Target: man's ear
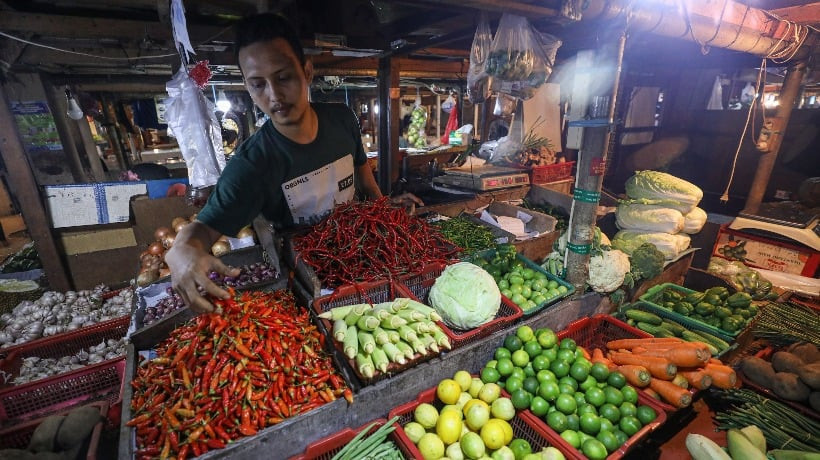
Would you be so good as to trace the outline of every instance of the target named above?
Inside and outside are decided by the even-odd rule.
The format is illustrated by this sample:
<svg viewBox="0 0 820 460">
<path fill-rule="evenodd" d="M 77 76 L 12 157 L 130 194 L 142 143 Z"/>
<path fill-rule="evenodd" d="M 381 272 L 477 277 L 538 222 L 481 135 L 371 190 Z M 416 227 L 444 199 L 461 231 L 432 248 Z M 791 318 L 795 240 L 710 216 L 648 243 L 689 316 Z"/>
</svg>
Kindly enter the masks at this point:
<svg viewBox="0 0 820 460">
<path fill-rule="evenodd" d="M 309 85 L 312 81 L 314 76 L 314 68 L 311 59 L 306 59 L 306 61 L 304 65 L 304 71 L 306 79 Z"/>
</svg>

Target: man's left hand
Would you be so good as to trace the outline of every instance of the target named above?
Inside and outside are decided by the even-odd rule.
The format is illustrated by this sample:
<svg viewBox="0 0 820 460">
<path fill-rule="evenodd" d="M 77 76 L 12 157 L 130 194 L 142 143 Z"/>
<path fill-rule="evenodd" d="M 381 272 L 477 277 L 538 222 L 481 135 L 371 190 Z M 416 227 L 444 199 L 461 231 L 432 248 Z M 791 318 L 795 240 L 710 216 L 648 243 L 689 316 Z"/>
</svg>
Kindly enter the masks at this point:
<svg viewBox="0 0 820 460">
<path fill-rule="evenodd" d="M 404 193 L 396 196 L 391 197 L 391 204 L 398 206 L 402 206 L 407 209 L 409 214 L 414 214 L 416 206 L 424 206 L 424 202 L 418 197 L 411 193 Z"/>
</svg>

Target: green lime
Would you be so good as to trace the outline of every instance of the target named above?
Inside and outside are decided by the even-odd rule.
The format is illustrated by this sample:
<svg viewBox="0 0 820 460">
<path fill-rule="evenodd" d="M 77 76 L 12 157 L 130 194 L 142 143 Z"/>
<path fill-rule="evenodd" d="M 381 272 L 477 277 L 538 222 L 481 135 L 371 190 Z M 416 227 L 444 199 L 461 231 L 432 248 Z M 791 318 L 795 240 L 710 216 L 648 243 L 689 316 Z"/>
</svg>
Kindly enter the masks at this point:
<svg viewBox="0 0 820 460">
<path fill-rule="evenodd" d="M 549 280 L 547 286 L 550 289 L 556 289 L 559 287 L 559 283 L 557 281 L 553 280 Z"/>
<path fill-rule="evenodd" d="M 509 284 L 510 282 L 511 286 L 516 285 L 523 285 L 524 279 L 519 275 L 511 275 L 509 279 Z"/>
<path fill-rule="evenodd" d="M 544 329 L 539 329 L 536 333 L 536 337 L 538 341 L 542 348 L 547 349 L 551 348 L 555 346 L 557 342 L 557 337 L 554 331 L 545 327 Z"/>
<path fill-rule="evenodd" d="M 558 350 L 556 346 L 552 346 L 547 348 L 543 348 L 542 354 L 542 355 L 547 357 L 550 361 L 551 362 L 556 360 L 557 358 L 557 354 Z M 542 346 L 543 347 L 543 343 L 539 342 Z"/>
<path fill-rule="evenodd" d="M 586 364 L 590 369 L 592 364 L 592 363 L 588 361 L 584 355 L 584 351 L 581 347 L 575 349 L 574 355 L 577 362 L 580 362 Z"/>
<path fill-rule="evenodd" d="M 586 363 L 577 361 L 572 364 L 569 372 L 570 376 L 578 382 L 582 382 L 585 381 L 590 371 L 590 367 Z"/>
<path fill-rule="evenodd" d="M 606 431 L 610 432 L 614 431 L 614 423 L 609 420 L 599 415 L 599 418 L 601 422 L 601 431 Z"/>
<path fill-rule="evenodd" d="M 540 396 L 544 399 L 548 401 L 554 401 L 560 394 L 559 386 L 554 382 L 545 381 L 540 384 L 538 394 Z"/>
<path fill-rule="evenodd" d="M 545 282 L 540 279 L 537 278 L 532 281 L 531 287 L 533 291 L 538 292 L 542 291 L 545 287 Z"/>
<path fill-rule="evenodd" d="M 613 452 L 619 448 L 620 444 L 617 438 L 611 430 L 604 430 L 603 422 L 601 429 L 595 438 L 602 443 L 608 452 Z"/>
<path fill-rule="evenodd" d="M 532 399 L 531 394 L 522 388 L 517 390 L 511 394 L 511 398 L 513 405 L 516 409 L 521 410 L 528 409 L 530 405 Z"/>
<path fill-rule="evenodd" d="M 533 368 L 536 372 L 540 373 L 540 371 L 549 369 L 550 361 L 546 356 L 540 354 L 532 358 L 532 362 Z"/>
<path fill-rule="evenodd" d="M 622 417 L 637 417 L 637 407 L 632 403 L 625 401 L 619 406 L 619 409 Z"/>
<path fill-rule="evenodd" d="M 590 435 L 595 435 L 599 432 L 601 427 L 601 423 L 599 417 L 592 413 L 585 413 L 580 415 L 579 420 L 581 430 L 586 433 Z"/>
<path fill-rule="evenodd" d="M 637 404 L 638 399 L 638 395 L 637 390 L 633 387 L 629 385 L 625 385 L 625 386 L 621 388 L 621 391 L 625 402 L 629 402 L 633 404 Z"/>
<path fill-rule="evenodd" d="M 619 389 L 623 387 L 626 383 L 625 377 L 620 372 L 616 371 L 611 373 L 607 379 L 607 383 L 612 386 Z"/>
<path fill-rule="evenodd" d="M 526 305 L 527 299 L 520 293 L 514 293 L 510 300 L 514 303 L 520 307 L 522 307 L 522 304 Z"/>
<path fill-rule="evenodd" d="M 644 405 L 638 406 L 636 416 L 641 423 L 646 424 L 650 423 L 656 419 L 657 415 L 655 410 L 648 406 Z"/>
<path fill-rule="evenodd" d="M 620 411 L 617 406 L 609 403 L 601 405 L 598 413 L 602 417 L 606 419 L 612 423 L 617 423 L 620 419 L 621 415 Z"/>
<path fill-rule="evenodd" d="M 579 389 L 583 391 L 585 391 L 593 387 L 597 384 L 597 381 L 593 376 L 589 375 L 584 381 L 579 384 Z"/>
<path fill-rule="evenodd" d="M 564 431 L 568 428 L 568 423 L 567 416 L 561 412 L 556 410 L 557 411 L 548 412 L 546 419 L 548 426 L 557 432 L 560 433 Z"/>
<path fill-rule="evenodd" d="M 515 367 L 510 377 L 514 377 L 518 378 L 523 381 L 527 376 L 523 368 Z"/>
<path fill-rule="evenodd" d="M 494 359 L 489 361 L 485 364 L 485 367 L 496 369 L 497 365 L 497 360 Z"/>
<path fill-rule="evenodd" d="M 516 460 L 521 460 L 528 454 L 532 453 L 531 445 L 525 439 L 517 438 L 513 439 L 509 445 L 510 450 L 512 451 L 514 456 Z"/>
<path fill-rule="evenodd" d="M 597 416 L 597 408 L 591 404 L 587 403 L 583 402 L 585 403 L 578 404 L 577 414 L 580 415 L 591 413 Z M 577 398 L 576 401 L 577 403 Z"/>
<path fill-rule="evenodd" d="M 500 360 L 504 358 L 511 358 L 511 351 L 504 347 L 499 347 L 501 348 L 496 349 L 494 356 L 495 360 Z"/>
<path fill-rule="evenodd" d="M 601 407 L 606 401 L 606 396 L 604 391 L 597 387 L 593 387 L 588 389 L 585 393 L 585 397 L 586 401 L 592 404 L 597 407 Z"/>
<path fill-rule="evenodd" d="M 533 280 L 529 279 L 525 279 L 523 286 L 531 288 L 531 287 Z"/>
<path fill-rule="evenodd" d="M 523 382 L 521 379 L 510 376 L 505 382 L 505 388 L 507 392 L 512 393 L 519 389 L 523 387 Z"/>
<path fill-rule="evenodd" d="M 557 398 L 555 404 L 558 409 L 565 414 L 571 414 L 575 412 L 577 408 L 577 403 L 575 399 L 571 396 L 567 394 L 560 394 Z"/>
<path fill-rule="evenodd" d="M 515 366 L 522 368 L 526 366 L 529 362 L 530 358 L 527 352 L 522 349 L 519 349 L 512 353 L 512 361 Z"/>
<path fill-rule="evenodd" d="M 538 379 L 534 377 L 527 377 L 523 382 L 522 388 L 531 394 L 538 394 L 539 384 Z"/>
<path fill-rule="evenodd" d="M 567 287 L 563 285 L 559 285 L 556 289 L 558 291 L 559 295 L 563 295 L 567 293 L 568 292 L 568 288 Z"/>
<path fill-rule="evenodd" d="M 532 296 L 530 300 L 538 306 L 542 305 L 543 304 L 547 301 L 546 297 L 539 293 Z"/>
<path fill-rule="evenodd" d="M 532 362 L 529 362 L 523 369 L 526 377 L 533 377 L 537 374 L 536 373 L 532 365 Z"/>
<path fill-rule="evenodd" d="M 567 376 L 569 374 L 570 366 L 567 361 L 561 360 L 556 360 L 551 362 L 550 366 L 550 370 L 555 374 L 555 376 L 559 378 Z"/>
<path fill-rule="evenodd" d="M 568 428 L 572 430 L 578 431 L 580 428 L 579 416 L 578 415 L 573 413 L 567 416 L 567 420 Z"/>
<path fill-rule="evenodd" d="M 536 340 L 532 340 L 525 343 L 523 348 L 527 353 L 531 359 L 537 356 L 542 352 L 542 348 Z"/>
<path fill-rule="evenodd" d="M 620 390 L 614 387 L 606 387 L 604 391 L 607 403 L 610 403 L 620 407 L 623 402 L 623 396 Z"/>
<path fill-rule="evenodd" d="M 559 349 L 557 353 L 557 357 L 556 359 L 565 361 L 569 363 L 573 363 L 576 358 L 574 350 L 564 349 Z"/>
<path fill-rule="evenodd" d="M 525 285 L 524 285 L 522 289 L 521 294 L 525 299 L 530 299 L 532 296 L 532 292 L 531 288 Z"/>
<path fill-rule="evenodd" d="M 526 280 L 530 280 L 534 278 L 535 276 L 535 272 L 536 271 L 531 268 L 527 267 L 522 270 L 522 277 Z"/>
<path fill-rule="evenodd" d="M 507 289 L 510 287 L 509 281 L 505 279 L 500 279 L 497 283 L 497 285 L 500 290 Z"/>
<path fill-rule="evenodd" d="M 560 343 L 559 348 L 564 349 L 568 349 L 574 352 L 577 347 L 575 340 L 571 338 L 563 338 Z"/>
<path fill-rule="evenodd" d="M 535 339 L 534 331 L 530 326 L 526 325 L 516 328 L 516 335 L 521 341 L 525 343 Z"/>
<path fill-rule="evenodd" d="M 608 454 L 607 449 L 604 444 L 596 439 L 587 439 L 582 445 L 581 449 L 584 455 L 591 460 L 602 460 L 606 458 Z"/>
<path fill-rule="evenodd" d="M 512 291 L 508 288 L 504 289 L 500 289 L 500 293 L 505 297 L 507 298 L 511 298 L 513 295 Z"/>
<path fill-rule="evenodd" d="M 495 369 L 489 367 L 485 367 L 481 372 L 481 378 L 482 382 L 487 383 L 496 383 L 500 378 L 499 372 Z"/>
<path fill-rule="evenodd" d="M 618 439 L 619 445 L 619 446 L 625 443 L 629 438 L 629 436 L 625 433 L 619 429 L 615 429 L 613 432 L 617 439 Z"/>
<path fill-rule="evenodd" d="M 560 383 L 558 384 L 559 390 L 559 394 L 566 394 L 572 396 L 574 399 L 574 396 L 576 392 L 574 388 L 570 385 L 565 383 Z"/>
<path fill-rule="evenodd" d="M 568 375 L 563 377 L 558 380 L 558 384 L 565 384 L 571 386 L 573 389 L 573 391 L 577 391 L 579 387 L 578 382 L 570 376 Z"/>
<path fill-rule="evenodd" d="M 568 429 L 560 433 L 560 436 L 569 444 L 573 447 L 577 449 L 581 447 L 580 441 L 580 437 L 579 437 L 577 432 L 570 429 Z"/>
<path fill-rule="evenodd" d="M 553 373 L 547 368 L 538 371 L 536 375 L 537 380 L 541 383 L 550 382 L 557 383 L 557 379 Z"/>
<path fill-rule="evenodd" d="M 501 377 L 506 377 L 510 376 L 515 366 L 510 358 L 502 358 L 497 361 L 495 368 L 497 370 Z"/>
<path fill-rule="evenodd" d="M 640 430 L 642 426 L 640 421 L 635 417 L 622 417 L 619 422 L 619 428 L 630 437 Z"/>
<path fill-rule="evenodd" d="M 508 289 L 513 295 L 517 294 L 521 294 L 523 290 L 523 285 L 519 284 L 512 284 Z"/>
<path fill-rule="evenodd" d="M 577 391 L 572 395 L 575 400 L 578 407 L 582 405 L 587 404 L 584 393 Z M 559 386 L 560 388 L 560 383 Z"/>
<path fill-rule="evenodd" d="M 541 417 L 547 414 L 550 405 L 545 399 L 540 396 L 534 396 L 530 404 L 530 410 L 537 416 Z"/>
<path fill-rule="evenodd" d="M 523 343 L 517 336 L 513 335 L 508 335 L 504 341 L 504 347 L 511 352 L 517 351 L 523 347 Z"/>
</svg>

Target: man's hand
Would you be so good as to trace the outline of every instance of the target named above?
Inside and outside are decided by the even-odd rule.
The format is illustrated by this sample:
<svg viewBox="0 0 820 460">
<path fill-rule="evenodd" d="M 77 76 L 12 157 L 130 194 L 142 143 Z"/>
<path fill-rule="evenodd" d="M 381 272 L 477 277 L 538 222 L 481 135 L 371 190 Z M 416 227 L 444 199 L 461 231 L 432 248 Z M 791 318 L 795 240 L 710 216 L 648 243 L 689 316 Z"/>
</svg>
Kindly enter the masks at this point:
<svg viewBox="0 0 820 460">
<path fill-rule="evenodd" d="M 416 206 L 424 206 L 424 202 L 412 193 L 404 193 L 390 198 L 393 205 L 405 207 L 410 215 L 414 214 Z"/>
<path fill-rule="evenodd" d="M 196 222 L 186 226 L 177 237 L 173 246 L 166 254 L 165 259 L 171 273 L 173 287 L 183 300 L 192 310 L 201 313 L 214 312 L 214 306 L 200 294 L 200 289 L 206 293 L 218 298 L 226 299 L 230 297 L 229 293 L 215 284 L 208 276 L 210 271 L 215 271 L 225 276 L 238 276 L 241 271 L 237 268 L 228 267 L 217 258 L 207 253 L 204 248 L 209 246 L 208 241 L 214 232 L 203 224 Z"/>
</svg>

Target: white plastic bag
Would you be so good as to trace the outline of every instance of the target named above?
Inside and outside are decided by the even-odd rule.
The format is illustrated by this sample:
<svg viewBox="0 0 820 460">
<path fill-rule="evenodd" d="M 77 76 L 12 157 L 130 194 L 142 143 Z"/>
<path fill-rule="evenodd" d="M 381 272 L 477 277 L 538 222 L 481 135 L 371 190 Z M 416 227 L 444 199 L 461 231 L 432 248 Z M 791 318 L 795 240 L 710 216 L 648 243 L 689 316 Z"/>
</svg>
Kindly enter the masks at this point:
<svg viewBox="0 0 820 460">
<path fill-rule="evenodd" d="M 197 188 L 210 186 L 215 184 L 225 166 L 225 159 L 221 135 L 221 127 L 215 115 L 215 107 L 205 96 L 193 80 L 189 76 L 182 67 L 173 78 L 165 84 L 169 97 L 166 101 L 166 115 L 169 133 L 176 138 L 188 169 L 190 186 Z"/>
<path fill-rule="evenodd" d="M 716 77 L 707 107 L 707 110 L 723 110 L 722 95 L 722 88 L 720 76 L 716 76 Z"/>
<path fill-rule="evenodd" d="M 490 96 L 490 77 L 485 70 L 485 64 L 491 48 L 493 37 L 487 20 L 486 13 L 482 13 L 475 33 L 470 55 L 469 71 L 467 77 L 467 95 L 471 102 L 476 103 L 482 103 Z"/>
</svg>

